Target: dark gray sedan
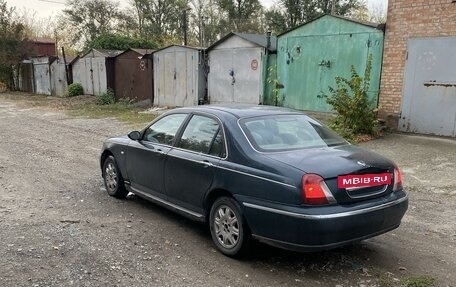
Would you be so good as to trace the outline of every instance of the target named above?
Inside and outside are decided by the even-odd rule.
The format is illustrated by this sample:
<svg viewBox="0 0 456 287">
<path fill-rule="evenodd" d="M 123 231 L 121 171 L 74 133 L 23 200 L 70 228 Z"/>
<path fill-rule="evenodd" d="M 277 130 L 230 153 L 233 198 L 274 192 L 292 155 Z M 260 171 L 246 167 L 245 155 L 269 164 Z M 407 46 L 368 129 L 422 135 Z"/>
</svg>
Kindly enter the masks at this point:
<svg viewBox="0 0 456 287">
<path fill-rule="evenodd" d="M 408 198 L 402 187 L 401 174 L 393 162 L 379 155 L 348 143 L 319 122 L 295 110 L 263 106 L 198 106 L 200 107 L 175 109 L 159 117 L 141 132 L 133 131 L 129 135 L 109 139 L 104 143 L 101 158 L 102 174 L 108 195 L 123 199 L 131 192 L 197 221 L 208 222 L 214 244 L 223 253 L 230 256 L 238 255 L 245 251 L 252 238 L 279 247 L 300 251 L 311 251 L 331 248 L 369 238 L 397 228 L 408 206 Z"/>
</svg>

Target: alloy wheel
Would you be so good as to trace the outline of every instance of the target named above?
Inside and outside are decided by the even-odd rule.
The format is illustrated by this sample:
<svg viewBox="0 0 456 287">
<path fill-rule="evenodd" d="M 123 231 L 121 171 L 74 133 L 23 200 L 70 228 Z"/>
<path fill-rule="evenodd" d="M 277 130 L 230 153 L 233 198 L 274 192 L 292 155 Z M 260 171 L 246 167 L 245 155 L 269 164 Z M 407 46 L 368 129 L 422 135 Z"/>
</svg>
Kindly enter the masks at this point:
<svg viewBox="0 0 456 287">
<path fill-rule="evenodd" d="M 240 232 L 238 219 L 235 213 L 231 208 L 226 205 L 220 205 L 215 213 L 214 222 L 214 227 L 215 235 L 219 243 L 225 248 L 229 249 L 234 248 L 237 244 L 239 240 L 239 236 Z"/>
</svg>

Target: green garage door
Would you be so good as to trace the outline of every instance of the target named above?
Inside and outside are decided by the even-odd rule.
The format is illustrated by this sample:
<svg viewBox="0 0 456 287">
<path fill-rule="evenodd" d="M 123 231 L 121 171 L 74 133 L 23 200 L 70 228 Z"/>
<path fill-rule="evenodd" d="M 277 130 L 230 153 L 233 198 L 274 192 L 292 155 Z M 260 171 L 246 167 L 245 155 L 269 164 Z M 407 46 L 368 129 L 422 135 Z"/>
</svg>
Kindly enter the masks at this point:
<svg viewBox="0 0 456 287">
<path fill-rule="evenodd" d="M 369 53 L 381 58 L 375 49 L 381 49 L 383 44 L 381 38 L 377 34 L 363 33 L 354 33 L 352 34 L 345 34 L 318 36 L 291 37 L 287 39 L 287 51 L 285 59 L 285 63 L 281 63 L 281 75 L 283 78 L 279 80 L 285 84 L 282 94 L 284 101 L 284 106 L 302 110 L 307 110 L 323 112 L 331 112 L 331 107 L 326 102 L 324 98 L 319 98 L 318 95 L 329 92 L 328 86 L 335 86 L 335 76 L 350 77 L 350 68 L 353 64 L 357 72 L 363 75 L 365 70 Z M 380 71 L 380 67 L 377 63 L 382 59 L 374 59 L 371 86 L 370 97 L 376 99 L 378 95 L 378 80 Z"/>
</svg>

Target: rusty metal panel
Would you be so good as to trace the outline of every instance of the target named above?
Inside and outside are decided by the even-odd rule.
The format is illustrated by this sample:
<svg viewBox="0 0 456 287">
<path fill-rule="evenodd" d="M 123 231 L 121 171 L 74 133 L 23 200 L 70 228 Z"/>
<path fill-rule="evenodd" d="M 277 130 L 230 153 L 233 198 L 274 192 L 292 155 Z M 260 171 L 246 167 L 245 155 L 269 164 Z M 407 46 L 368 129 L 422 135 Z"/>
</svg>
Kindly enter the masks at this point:
<svg viewBox="0 0 456 287">
<path fill-rule="evenodd" d="M 33 64 L 31 63 L 21 63 L 19 67 L 18 83 L 18 87 L 20 91 L 31 93 L 35 92 L 34 91 Z"/>
<path fill-rule="evenodd" d="M 409 132 L 440 135 L 456 137 L 456 56 L 455 52 L 456 48 L 456 37 L 448 37 L 446 38 L 433 38 L 409 39 L 408 44 L 407 58 L 405 68 L 404 89 L 402 97 L 401 114 L 399 122 L 399 130 Z"/>
<path fill-rule="evenodd" d="M 115 59 L 114 57 L 110 57 L 105 59 L 105 64 L 106 84 L 106 88 L 112 90 L 115 94 Z"/>
<path fill-rule="evenodd" d="M 55 43 L 33 43 L 33 55 L 36 56 L 44 56 L 42 55 L 51 56 L 56 56 L 56 48 Z"/>
<path fill-rule="evenodd" d="M 146 58 L 141 59 L 139 54 L 133 51 L 131 51 L 117 57 L 115 61 L 115 70 L 116 76 L 115 87 L 116 99 L 125 98 L 133 99 L 137 101 L 148 101 L 153 102 L 153 72 L 151 60 Z"/>
</svg>

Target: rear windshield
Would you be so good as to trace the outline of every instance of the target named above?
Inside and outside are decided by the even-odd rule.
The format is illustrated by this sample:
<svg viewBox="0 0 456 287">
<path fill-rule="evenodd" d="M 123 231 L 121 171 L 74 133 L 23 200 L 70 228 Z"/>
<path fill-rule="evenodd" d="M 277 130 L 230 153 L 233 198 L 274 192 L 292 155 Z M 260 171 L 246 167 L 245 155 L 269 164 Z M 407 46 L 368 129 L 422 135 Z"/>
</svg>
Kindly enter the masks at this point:
<svg viewBox="0 0 456 287">
<path fill-rule="evenodd" d="M 240 120 L 241 127 L 252 145 L 256 150 L 264 152 L 286 151 L 290 150 L 321 147 L 326 147 L 347 144 L 345 140 L 317 121 L 304 115 L 276 115 L 272 116 L 266 116 L 246 118 Z"/>
</svg>

